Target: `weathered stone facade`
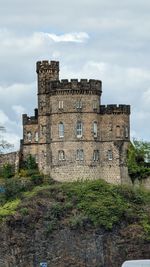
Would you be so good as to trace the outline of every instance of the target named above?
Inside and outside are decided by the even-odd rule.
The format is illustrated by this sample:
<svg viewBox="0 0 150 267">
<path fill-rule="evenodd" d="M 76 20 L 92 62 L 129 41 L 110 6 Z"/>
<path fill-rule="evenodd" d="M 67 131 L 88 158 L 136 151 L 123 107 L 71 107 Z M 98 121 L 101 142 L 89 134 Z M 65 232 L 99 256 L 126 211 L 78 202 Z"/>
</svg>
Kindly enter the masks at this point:
<svg viewBox="0 0 150 267">
<path fill-rule="evenodd" d="M 25 159 L 27 155 L 32 154 L 36 158 L 40 171 L 46 174 L 50 174 L 52 178 L 62 181 L 66 180 L 71 181 L 79 179 L 93 179 L 102 178 L 109 182 L 117 184 L 130 182 L 128 175 L 126 163 L 127 148 L 130 141 L 130 125 L 129 120 L 130 110 L 130 106 L 126 105 L 109 105 L 107 106 L 101 105 L 102 82 L 98 80 L 89 80 L 83 79 L 80 81 L 73 79 L 71 81 L 65 80 L 59 80 L 59 62 L 53 61 L 37 62 L 38 88 L 38 109 L 35 109 L 35 115 L 29 118 L 25 113 L 23 116 L 23 139 L 21 142 L 21 148 L 22 158 Z"/>
<path fill-rule="evenodd" d="M 6 154 L 0 154 L 0 168 L 4 167 L 3 166 L 3 165 L 8 164 L 12 165 L 13 166 L 15 171 L 17 171 L 19 167 L 20 155 L 19 151 L 15 152 L 11 152 Z"/>
</svg>

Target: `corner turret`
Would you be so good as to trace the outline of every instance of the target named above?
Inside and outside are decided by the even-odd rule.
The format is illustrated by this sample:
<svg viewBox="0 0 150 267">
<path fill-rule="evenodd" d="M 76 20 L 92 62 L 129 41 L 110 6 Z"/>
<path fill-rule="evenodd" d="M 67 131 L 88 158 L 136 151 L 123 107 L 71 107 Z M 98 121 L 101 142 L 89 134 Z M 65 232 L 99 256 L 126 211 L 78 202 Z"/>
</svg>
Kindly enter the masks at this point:
<svg viewBox="0 0 150 267">
<path fill-rule="evenodd" d="M 57 61 L 49 61 L 46 60 L 42 61 L 38 61 L 36 64 L 36 70 L 38 77 L 38 94 L 41 94 L 46 93 L 47 89 L 47 82 L 50 81 L 54 81 L 59 80 L 59 62 Z"/>
</svg>

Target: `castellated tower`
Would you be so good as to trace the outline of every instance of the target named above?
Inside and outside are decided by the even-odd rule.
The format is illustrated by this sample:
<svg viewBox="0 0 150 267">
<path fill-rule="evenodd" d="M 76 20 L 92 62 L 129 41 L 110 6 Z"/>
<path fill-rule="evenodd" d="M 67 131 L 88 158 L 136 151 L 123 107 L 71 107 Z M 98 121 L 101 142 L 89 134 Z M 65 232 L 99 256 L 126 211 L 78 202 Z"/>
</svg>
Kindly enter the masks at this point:
<svg viewBox="0 0 150 267">
<path fill-rule="evenodd" d="M 29 118 L 25 113 L 23 116 L 23 139 L 21 143 L 21 149 L 24 160 L 30 153 L 34 156 L 41 172 L 48 174 L 56 180 L 63 181 L 71 181 L 79 179 L 96 179 L 101 178 L 111 183 L 120 184 L 129 182 L 126 161 L 127 151 L 130 140 L 130 128 L 129 124 L 130 106 L 126 105 L 101 105 L 102 82 L 98 80 L 90 80 L 82 79 L 79 81 L 73 78 L 71 81 L 65 80 L 59 80 L 59 62 L 55 61 L 42 61 L 37 62 L 38 88 L 38 109 L 35 109 L 35 115 Z"/>
</svg>

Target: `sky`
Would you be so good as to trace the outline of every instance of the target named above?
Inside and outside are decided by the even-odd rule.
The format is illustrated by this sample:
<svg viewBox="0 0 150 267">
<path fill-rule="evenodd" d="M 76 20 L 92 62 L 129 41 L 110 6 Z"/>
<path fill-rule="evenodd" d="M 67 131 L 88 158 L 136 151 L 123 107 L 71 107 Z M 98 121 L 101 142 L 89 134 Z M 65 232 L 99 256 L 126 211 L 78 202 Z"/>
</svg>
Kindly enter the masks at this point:
<svg viewBox="0 0 150 267">
<path fill-rule="evenodd" d="M 29 116 L 33 115 L 34 108 L 37 107 L 36 61 L 41 60 L 56 60 L 60 61 L 60 79 L 78 78 L 97 79 L 102 80 L 103 85 L 102 104 L 131 104 L 131 137 L 137 139 L 150 141 L 149 133 L 150 125 L 150 25 L 150 1 L 146 0 L 128 0 L 124 1 L 116 0 L 78 0 L 74 1 L 70 0 L 25 0 L 0 0 L 1 7 L 0 10 L 0 124 L 6 128 L 5 139 L 14 144 L 14 149 L 19 149 L 19 141 L 22 136 L 22 114 L 26 112 Z"/>
</svg>

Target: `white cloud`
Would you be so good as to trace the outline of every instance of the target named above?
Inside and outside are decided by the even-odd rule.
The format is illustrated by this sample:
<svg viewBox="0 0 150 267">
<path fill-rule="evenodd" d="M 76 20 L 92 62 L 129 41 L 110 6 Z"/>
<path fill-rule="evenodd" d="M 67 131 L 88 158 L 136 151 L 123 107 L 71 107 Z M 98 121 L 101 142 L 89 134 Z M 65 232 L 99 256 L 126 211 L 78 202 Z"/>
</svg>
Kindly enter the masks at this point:
<svg viewBox="0 0 150 267">
<path fill-rule="evenodd" d="M 4 110 L 0 110 L 0 125 L 3 126 L 5 126 L 3 125 L 9 121 L 9 120 L 8 116 L 2 111 Z"/>
<path fill-rule="evenodd" d="M 18 117 L 21 117 L 23 113 L 24 114 L 26 112 L 25 108 L 23 106 L 19 105 L 13 105 L 12 108 L 15 112 Z"/>
<path fill-rule="evenodd" d="M 146 139 L 149 134 L 149 126 L 147 122 L 149 120 L 150 92 L 149 88 L 150 80 L 150 60 L 149 45 L 150 37 L 149 33 L 150 23 L 149 17 L 150 3 L 146 0 L 141 1 L 133 0 L 127 0 L 123 2 L 114 0 L 96 0 L 90 1 L 84 0 L 80 1 L 58 0 L 53 1 L 45 0 L 41 1 L 37 0 L 22 2 L 5 0 L 1 5 L 0 16 L 0 82 L 0 107 L 3 112 L 0 116 L 0 123 L 2 120 L 11 134 L 21 135 L 21 121 L 18 116 L 22 112 L 26 111 L 30 115 L 36 106 L 35 62 L 42 59 L 52 60 L 56 59 L 60 61 L 60 72 L 61 78 L 93 78 L 102 80 L 103 84 L 103 88 L 102 103 L 125 103 L 132 105 L 132 118 L 131 128 L 133 133 Z"/>
<path fill-rule="evenodd" d="M 79 33 L 75 32 L 77 33 L 69 33 L 61 35 L 52 34 L 46 33 L 44 33 L 44 35 L 51 39 L 55 42 L 73 42 L 80 43 L 85 42 L 88 38 L 89 40 L 89 35 L 87 33 L 83 32 L 77 32 Z"/>
</svg>

